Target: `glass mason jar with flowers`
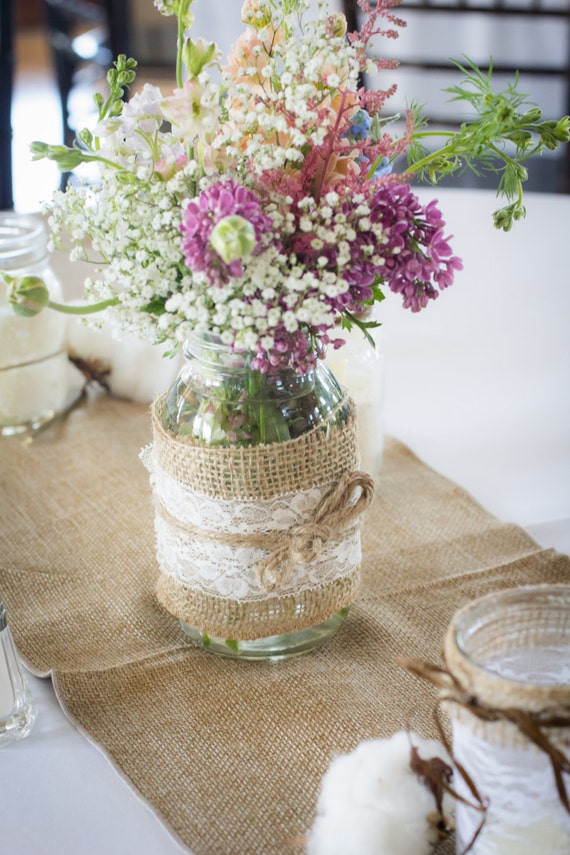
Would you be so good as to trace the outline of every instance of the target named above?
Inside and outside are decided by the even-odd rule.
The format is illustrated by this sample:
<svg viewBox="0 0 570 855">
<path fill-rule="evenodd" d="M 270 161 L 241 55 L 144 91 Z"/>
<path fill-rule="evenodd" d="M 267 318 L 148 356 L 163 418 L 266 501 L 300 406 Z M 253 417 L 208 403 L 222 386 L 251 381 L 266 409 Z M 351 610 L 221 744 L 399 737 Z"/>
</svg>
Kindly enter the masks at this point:
<svg viewBox="0 0 570 855">
<path fill-rule="evenodd" d="M 136 62 L 121 55 L 108 74 L 109 96 L 96 95 L 98 122 L 94 130 L 83 130 L 72 148 L 33 143 L 34 156 L 51 158 L 65 171 L 96 162 L 102 175 L 98 184 L 73 183 L 52 199 L 51 220 L 54 245 L 72 241 L 71 256 L 94 260 L 96 273 L 85 285 L 90 311 L 100 306 L 124 328 L 176 349 L 186 343 L 188 363 L 174 387 L 153 406 L 154 444 L 144 452 L 156 497 L 161 599 L 200 644 L 227 654 L 248 655 L 247 644 L 261 641 L 259 656 L 300 652 L 298 635 L 332 619 L 334 628 L 357 592 L 358 518 L 372 494 L 368 476 L 359 471 L 351 400 L 321 365 L 324 350 L 343 346 L 343 329 L 356 327 L 369 337 L 368 308 L 393 292 L 412 313 L 425 309 L 453 280 L 462 263 L 453 254 L 436 201 L 422 205 L 407 182 L 413 174 L 433 179 L 467 167 L 498 172 L 507 204 L 495 214 L 495 225 L 506 230 L 525 213 L 521 194 L 530 156 L 569 141 L 569 120 L 545 121 L 512 85 L 500 93 L 475 65 L 459 66 L 465 78 L 452 92 L 469 103 L 476 116 L 455 132 L 443 133 L 440 149 L 430 153 L 422 147 L 428 132 L 418 110 L 410 109 L 402 136 L 389 134 L 383 108 L 394 88 L 373 92 L 360 87 L 360 75 L 375 65 L 387 71 L 391 63 L 369 60 L 368 47 L 377 36 L 394 36 L 402 22 L 394 15 L 394 0 L 358 1 L 366 20 L 360 32 L 347 34 L 344 15 L 331 13 L 325 0 L 245 0 L 241 11 L 245 29 L 224 63 L 215 44 L 192 36 L 192 0 L 154 0 L 160 12 L 178 16 L 177 87 L 168 95 L 148 83 L 127 102 L 123 91 L 134 81 Z M 221 556 L 217 566 L 201 564 L 201 588 L 189 580 L 197 551 Z M 305 609 L 306 593 L 331 589 L 344 591 L 321 608 Z M 31 310 L 28 296 L 12 281 L 8 295 L 15 309 Z M 347 548 L 348 563 L 337 566 L 327 551 Z M 227 571 L 217 588 L 211 584 L 223 557 Z M 267 621 L 247 604 L 264 602 Z M 406 152 L 409 163 L 400 174 L 393 167 Z M 311 647 L 331 634 L 315 634 Z"/>
</svg>

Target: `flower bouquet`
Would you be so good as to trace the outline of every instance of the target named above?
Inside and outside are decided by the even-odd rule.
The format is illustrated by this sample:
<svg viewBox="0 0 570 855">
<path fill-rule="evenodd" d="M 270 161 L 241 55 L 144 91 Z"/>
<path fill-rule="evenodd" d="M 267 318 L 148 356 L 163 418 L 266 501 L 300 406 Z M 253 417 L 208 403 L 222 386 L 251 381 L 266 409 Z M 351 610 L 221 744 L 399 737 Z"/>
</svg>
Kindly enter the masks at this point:
<svg viewBox="0 0 570 855">
<path fill-rule="evenodd" d="M 506 230 L 524 214 L 522 191 L 528 158 L 569 140 L 569 120 L 545 121 L 513 86 L 495 93 L 491 78 L 468 61 L 460 68 L 465 80 L 451 92 L 474 108 L 475 116 L 455 133 L 442 134 L 442 146 L 431 154 L 423 147 L 429 132 L 416 105 L 409 108 L 403 134 L 391 136 L 385 105 L 394 88 L 371 92 L 360 85 L 361 74 L 380 69 L 383 78 L 394 64 L 368 58 L 374 39 L 394 36 L 402 22 L 393 14 L 394 0 L 358 1 L 365 20 L 361 32 L 347 33 L 344 15 L 330 12 L 324 0 L 245 0 L 240 15 L 246 28 L 224 61 L 215 44 L 192 35 L 192 0 L 154 0 L 160 12 L 178 18 L 177 87 L 168 95 L 149 83 L 129 100 L 122 99 L 135 77 L 136 61 L 120 55 L 108 75 L 109 96 L 95 95 L 99 118 L 94 129 L 81 131 L 72 147 L 33 143 L 34 158 L 50 157 L 63 171 L 94 163 L 100 172 L 96 182 L 74 182 L 52 199 L 50 220 L 53 245 L 71 244 L 71 258 L 93 261 L 96 273 L 84 284 L 89 312 L 103 311 L 124 329 L 175 349 L 184 343 L 187 362 L 174 386 L 153 405 L 154 444 L 143 456 L 152 473 L 160 567 L 159 597 L 199 644 L 239 655 L 284 655 L 317 645 L 337 628 L 356 593 L 360 557 L 358 517 L 372 495 L 370 479 L 359 470 L 353 404 L 323 364 L 324 350 L 343 346 L 343 331 L 357 326 L 369 338 L 368 310 L 391 292 L 413 313 L 422 310 L 452 283 L 461 261 L 454 256 L 435 200 L 422 205 L 408 183 L 413 174 L 433 180 L 464 168 L 496 170 L 506 204 L 495 213 L 495 225 Z M 10 298 L 17 312 L 34 312 L 47 301 L 39 281 L 11 281 Z"/>
</svg>

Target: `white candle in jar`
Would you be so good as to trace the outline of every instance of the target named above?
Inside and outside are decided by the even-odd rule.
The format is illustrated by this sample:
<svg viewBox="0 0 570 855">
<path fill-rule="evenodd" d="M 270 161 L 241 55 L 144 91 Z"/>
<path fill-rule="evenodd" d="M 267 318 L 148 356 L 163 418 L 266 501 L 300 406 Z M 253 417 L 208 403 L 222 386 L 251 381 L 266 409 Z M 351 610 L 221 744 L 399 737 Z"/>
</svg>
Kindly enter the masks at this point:
<svg viewBox="0 0 570 855">
<path fill-rule="evenodd" d="M 14 313 L 7 301 L 8 284 L 12 280 L 31 275 L 39 277 L 44 281 L 52 300 L 63 302 L 62 286 L 50 266 L 47 251 L 47 235 L 42 221 L 34 217 L 18 215 L 10 212 L 0 212 L 0 434 L 8 435 L 26 432 L 40 426 L 68 407 L 79 396 L 84 380 L 67 358 L 66 347 L 67 316 L 48 308 L 33 317 L 22 317 Z"/>
</svg>

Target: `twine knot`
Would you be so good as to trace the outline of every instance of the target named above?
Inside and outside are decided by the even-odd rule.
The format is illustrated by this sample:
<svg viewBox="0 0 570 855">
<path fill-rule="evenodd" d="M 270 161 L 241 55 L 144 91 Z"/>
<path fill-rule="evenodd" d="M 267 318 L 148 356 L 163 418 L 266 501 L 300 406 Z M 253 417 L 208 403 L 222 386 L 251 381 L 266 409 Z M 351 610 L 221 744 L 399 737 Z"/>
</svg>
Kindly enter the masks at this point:
<svg viewBox="0 0 570 855">
<path fill-rule="evenodd" d="M 331 531 L 329 526 L 312 523 L 304 525 L 296 525 L 289 529 L 290 542 L 289 547 L 290 557 L 293 563 L 307 563 L 315 559 L 318 555 L 331 536 Z"/>
<path fill-rule="evenodd" d="M 257 566 L 256 574 L 258 583 L 267 592 L 271 592 L 288 581 L 296 564 L 302 563 L 306 564 L 316 559 L 326 544 L 334 538 L 344 536 L 347 528 L 355 524 L 359 516 L 371 502 L 374 491 L 374 481 L 367 473 L 360 471 L 352 471 L 344 474 L 325 496 L 320 501 L 308 522 L 295 525 L 277 537 L 272 545 L 272 553 Z M 358 498 L 354 502 L 354 493 L 360 491 Z"/>
<path fill-rule="evenodd" d="M 570 728 L 570 707 L 565 705 L 536 712 L 510 707 L 495 707 L 484 704 L 470 691 L 463 686 L 451 669 L 424 661 L 405 658 L 399 658 L 399 664 L 417 676 L 430 682 L 441 691 L 435 710 L 435 720 L 441 737 L 449 753 L 453 757 L 451 749 L 448 744 L 436 714 L 439 705 L 442 701 L 455 703 L 483 722 L 510 722 L 530 742 L 546 754 L 550 761 L 558 794 L 563 806 L 570 815 L 570 800 L 563 775 L 570 775 L 570 759 L 551 740 L 547 732 L 548 728 Z M 473 782 L 465 769 L 458 766 L 458 770 L 481 805 L 483 801 L 479 795 Z"/>
</svg>

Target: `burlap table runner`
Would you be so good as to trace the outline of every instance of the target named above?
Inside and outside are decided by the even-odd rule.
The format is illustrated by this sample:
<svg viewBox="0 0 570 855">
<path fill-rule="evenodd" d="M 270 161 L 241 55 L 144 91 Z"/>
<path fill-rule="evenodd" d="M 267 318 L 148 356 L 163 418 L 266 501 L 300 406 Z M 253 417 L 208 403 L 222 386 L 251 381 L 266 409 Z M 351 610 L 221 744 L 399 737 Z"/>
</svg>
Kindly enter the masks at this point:
<svg viewBox="0 0 570 855">
<path fill-rule="evenodd" d="M 2 515 L 0 589 L 20 651 L 34 673 L 51 674 L 60 701 L 70 718 L 96 742 L 194 855 L 277 855 L 303 852 L 302 838 L 312 824 L 321 780 L 334 754 L 350 751 L 363 739 L 388 736 L 405 726 L 435 737 L 430 715 L 435 691 L 394 664 L 400 654 L 439 662 L 444 633 L 455 610 L 471 599 L 494 590 L 528 583 L 570 582 L 570 558 L 541 549 L 519 528 L 501 523 L 479 507 L 465 492 L 427 467 L 398 442 L 388 439 L 381 487 L 363 522 L 364 580 L 358 601 L 338 635 L 326 647 L 306 656 L 280 663 L 252 663 L 220 660 L 186 644 L 174 619 L 157 604 L 154 594 L 157 573 L 150 486 L 137 452 L 151 437 L 147 407 L 100 397 L 78 408 L 31 443 L 15 439 L 0 441 L 0 506 Z M 453 852 L 451 839 L 440 850 Z"/>
</svg>

